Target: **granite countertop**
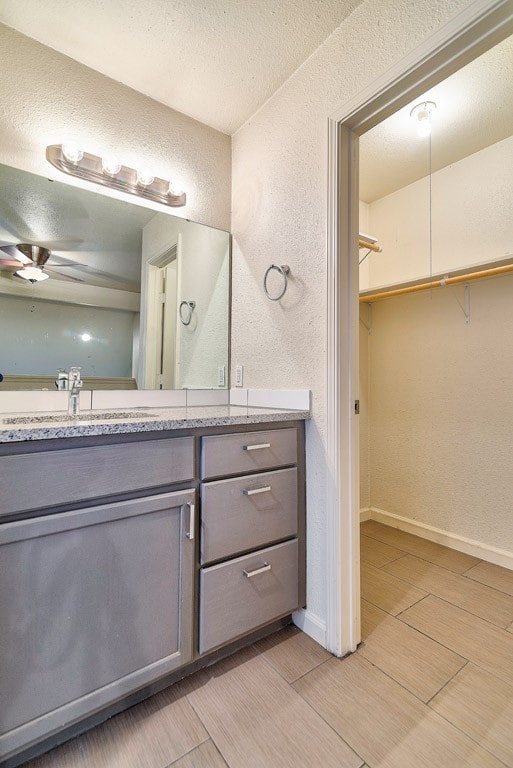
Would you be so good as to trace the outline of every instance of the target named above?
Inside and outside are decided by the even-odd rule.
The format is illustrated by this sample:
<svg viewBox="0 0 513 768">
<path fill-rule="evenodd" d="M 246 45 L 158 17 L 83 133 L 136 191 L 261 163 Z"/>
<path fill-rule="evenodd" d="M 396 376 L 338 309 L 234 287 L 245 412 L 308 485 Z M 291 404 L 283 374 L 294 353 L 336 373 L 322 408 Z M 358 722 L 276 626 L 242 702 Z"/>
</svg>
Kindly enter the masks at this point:
<svg viewBox="0 0 513 768">
<path fill-rule="evenodd" d="M 77 417 L 69 417 L 63 412 L 24 414 L 0 414 L 0 443 L 40 440 L 58 438 L 92 436 L 219 426 L 278 422 L 292 420 L 304 420 L 310 418 L 310 411 L 301 410 L 227 405 L 223 406 L 201 406 L 162 408 L 107 409 L 100 411 L 84 411 Z"/>
</svg>

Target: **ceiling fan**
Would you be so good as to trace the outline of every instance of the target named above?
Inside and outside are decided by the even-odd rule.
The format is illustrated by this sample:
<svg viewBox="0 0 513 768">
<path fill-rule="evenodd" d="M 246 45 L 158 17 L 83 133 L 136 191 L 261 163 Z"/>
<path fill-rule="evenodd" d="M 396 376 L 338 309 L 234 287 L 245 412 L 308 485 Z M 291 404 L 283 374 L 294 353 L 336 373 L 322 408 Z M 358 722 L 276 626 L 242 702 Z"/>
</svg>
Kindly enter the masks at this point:
<svg viewBox="0 0 513 768">
<path fill-rule="evenodd" d="M 55 256 L 49 248 L 43 246 L 25 243 L 21 243 L 14 245 L 1 245 L 0 249 L 8 258 L 2 258 L 0 252 L 0 269 L 16 267 L 14 276 L 27 280 L 33 284 L 44 280 L 50 277 L 49 272 L 53 273 L 55 277 L 82 283 L 87 282 L 87 275 L 97 277 L 109 281 L 118 281 L 119 277 L 89 266 Z M 67 268 L 81 271 L 85 273 L 83 278 L 68 274 L 64 274 L 60 271 Z"/>
<path fill-rule="evenodd" d="M 25 279 L 33 283 L 46 279 L 50 276 L 43 270 L 51 254 L 50 250 L 41 246 L 33 245 L 24 243 L 20 243 L 15 246 L 11 245 L 0 246 L 0 250 L 12 258 L 8 259 L 0 258 L 0 266 L 13 267 L 17 267 L 14 275 Z"/>
</svg>

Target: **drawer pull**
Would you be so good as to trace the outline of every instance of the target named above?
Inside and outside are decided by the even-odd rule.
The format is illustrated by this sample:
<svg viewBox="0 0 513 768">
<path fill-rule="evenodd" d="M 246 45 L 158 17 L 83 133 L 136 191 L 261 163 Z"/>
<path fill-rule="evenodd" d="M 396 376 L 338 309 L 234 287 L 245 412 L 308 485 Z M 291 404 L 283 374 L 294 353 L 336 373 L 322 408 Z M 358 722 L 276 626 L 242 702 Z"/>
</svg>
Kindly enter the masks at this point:
<svg viewBox="0 0 513 768">
<path fill-rule="evenodd" d="M 195 504 L 191 502 L 186 502 L 189 507 L 189 530 L 186 534 L 186 537 L 191 540 L 194 540 L 195 536 Z"/>
<path fill-rule="evenodd" d="M 251 578 L 260 574 L 270 571 L 272 567 L 269 563 L 265 562 L 263 566 L 251 571 L 247 571 L 245 568 L 243 571 L 244 577 Z"/>
<path fill-rule="evenodd" d="M 242 491 L 244 495 L 249 496 L 266 492 L 270 492 L 271 491 L 271 487 L 269 484 L 268 486 L 264 486 L 248 489 L 246 488 Z"/>
<path fill-rule="evenodd" d="M 261 443 L 263 444 L 244 445 L 243 444 L 242 449 L 246 451 L 250 451 L 262 449 L 269 448 L 271 447 L 271 443 Z"/>
</svg>

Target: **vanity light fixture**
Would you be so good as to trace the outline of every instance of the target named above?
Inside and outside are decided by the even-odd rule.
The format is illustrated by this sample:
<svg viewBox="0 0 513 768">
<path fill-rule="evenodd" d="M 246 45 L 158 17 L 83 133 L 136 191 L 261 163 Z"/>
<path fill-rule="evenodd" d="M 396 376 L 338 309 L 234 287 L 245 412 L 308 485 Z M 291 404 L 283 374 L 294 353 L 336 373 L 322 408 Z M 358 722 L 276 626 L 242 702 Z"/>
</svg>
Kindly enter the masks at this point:
<svg viewBox="0 0 513 768">
<path fill-rule="evenodd" d="M 83 152 L 80 148 L 76 142 L 67 142 L 62 145 L 62 152 L 65 158 L 70 162 L 74 164 L 80 161 L 83 157 Z"/>
<path fill-rule="evenodd" d="M 46 158 L 54 167 L 67 174 L 130 194 L 142 197 L 170 207 L 180 207 L 186 205 L 186 195 L 184 191 L 178 188 L 171 182 L 154 176 L 144 169 L 137 170 L 121 164 L 116 158 L 108 157 L 100 157 L 84 151 L 73 141 L 62 145 L 49 145 L 46 150 Z"/>
<path fill-rule="evenodd" d="M 436 103 L 432 101 L 424 101 L 414 106 L 410 113 L 410 116 L 417 121 L 417 132 L 419 137 L 423 138 L 428 137 L 431 133 L 431 114 L 436 108 Z"/>
<path fill-rule="evenodd" d="M 116 158 L 111 156 L 107 156 L 102 158 L 102 168 L 103 172 L 109 176 L 113 177 L 117 175 L 120 171 L 122 166 L 120 162 Z"/>
</svg>

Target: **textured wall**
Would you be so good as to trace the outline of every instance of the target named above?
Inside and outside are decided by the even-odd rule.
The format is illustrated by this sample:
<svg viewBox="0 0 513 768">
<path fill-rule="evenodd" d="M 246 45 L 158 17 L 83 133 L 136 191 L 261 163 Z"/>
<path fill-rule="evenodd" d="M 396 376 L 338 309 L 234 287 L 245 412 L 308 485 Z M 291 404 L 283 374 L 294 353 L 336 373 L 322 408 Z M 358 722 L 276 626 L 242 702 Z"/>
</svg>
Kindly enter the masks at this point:
<svg viewBox="0 0 513 768">
<path fill-rule="evenodd" d="M 513 360 L 510 351 L 513 334 L 513 275 L 471 283 L 471 325 L 466 325 L 457 298 L 462 302 L 463 286 L 389 299 L 373 304 L 373 331 L 369 338 L 371 362 L 370 390 L 371 400 L 370 444 L 371 448 L 371 505 L 488 544 L 513 551 L 513 527 L 511 523 L 511 500 L 513 496 L 513 475 L 511 468 L 513 421 Z"/>
<path fill-rule="evenodd" d="M 359 396 L 360 402 L 359 431 L 360 481 L 360 510 L 370 507 L 370 448 L 369 435 L 371 414 L 369 393 L 370 379 L 369 371 L 370 359 L 370 349 L 368 327 L 370 327 L 368 305 L 360 306 L 359 348 L 360 384 Z"/>
<path fill-rule="evenodd" d="M 75 139 L 95 154 L 109 152 L 118 155 L 128 166 L 149 166 L 161 177 L 177 180 L 187 192 L 187 207 L 174 211 L 177 215 L 225 229 L 230 229 L 231 150 L 229 137 L 134 91 L 0 24 L 0 162 L 12 166 L 61 180 L 66 178 L 45 161 L 45 146 Z"/>
<path fill-rule="evenodd" d="M 432 183 L 433 274 L 440 273 L 513 256 L 513 135 L 433 174 Z M 378 236 L 383 252 L 369 257 L 370 269 L 368 288 L 429 276 L 429 179 L 426 177 L 370 204 L 368 208 L 368 224 L 374 235 Z"/>
<path fill-rule="evenodd" d="M 246 387 L 309 387 L 313 392 L 313 418 L 307 429 L 307 462 L 308 604 L 311 612 L 324 620 L 326 613 L 325 597 L 326 413 L 326 260 L 327 118 L 457 11 L 471 4 L 468 0 L 447 0 L 443 3 L 427 0 L 369 0 L 358 7 L 277 92 L 233 137 L 232 229 L 234 234 L 233 263 L 232 364 L 244 364 Z M 288 293 L 281 303 L 268 301 L 262 293 L 262 278 L 267 265 L 289 263 L 293 275 Z"/>
</svg>

